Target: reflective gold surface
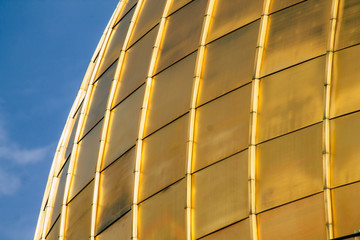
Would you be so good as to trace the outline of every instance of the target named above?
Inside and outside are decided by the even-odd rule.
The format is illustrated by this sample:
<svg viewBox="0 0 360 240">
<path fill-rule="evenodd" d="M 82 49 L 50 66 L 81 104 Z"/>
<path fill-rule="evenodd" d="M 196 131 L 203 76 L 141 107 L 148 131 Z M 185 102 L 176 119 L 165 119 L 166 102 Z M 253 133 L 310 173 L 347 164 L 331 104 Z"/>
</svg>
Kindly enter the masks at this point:
<svg viewBox="0 0 360 240">
<path fill-rule="evenodd" d="M 194 237 L 198 238 L 224 227 L 248 216 L 248 205 L 247 158 L 248 151 L 244 151 L 220 162 L 210 166 L 198 172 L 193 175 L 193 188 L 194 194 L 193 199 L 194 203 L 193 207 L 194 215 Z"/>
<path fill-rule="evenodd" d="M 110 226 L 107 228 L 96 237 L 96 240 L 100 240 L 119 239 L 130 239 L 131 237 L 131 221 L 132 219 L 131 212 L 130 212 L 123 216 Z"/>
<path fill-rule="evenodd" d="M 237 152 L 244 149 L 248 146 L 248 139 L 249 115 L 251 87 L 249 84 L 239 89 L 209 103 L 197 109 L 194 150 L 193 171 L 197 170 Z"/>
<path fill-rule="evenodd" d="M 323 186 L 322 179 L 322 148 L 321 144 L 322 130 L 322 125 L 318 124 L 261 144 L 257 146 L 258 155 L 257 184 L 257 211 L 259 212 L 297 199 L 302 197 L 322 191 Z"/>
<path fill-rule="evenodd" d="M 58 220 L 52 228 L 50 232 L 48 234 L 46 238 L 46 240 L 58 240 L 59 230 L 60 225 L 60 221 L 58 218 Z"/>
<path fill-rule="evenodd" d="M 226 240 L 231 239 L 246 240 L 250 239 L 250 232 L 249 221 L 250 220 L 246 219 L 240 222 L 225 228 L 219 231 L 202 238 L 204 240 Z"/>
</svg>

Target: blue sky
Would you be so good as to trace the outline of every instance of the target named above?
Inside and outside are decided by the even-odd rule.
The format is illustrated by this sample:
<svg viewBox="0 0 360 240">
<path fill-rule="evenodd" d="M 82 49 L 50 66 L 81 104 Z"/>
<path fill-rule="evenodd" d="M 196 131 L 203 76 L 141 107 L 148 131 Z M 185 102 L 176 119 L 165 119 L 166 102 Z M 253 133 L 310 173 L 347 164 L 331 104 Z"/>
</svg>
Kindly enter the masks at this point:
<svg viewBox="0 0 360 240">
<path fill-rule="evenodd" d="M 117 3 L 117 0 L 0 0 L 0 152 L 0 239 L 7 240 L 32 239 L 53 155 L 67 116 L 80 85 L 90 59 L 104 29 Z"/>
</svg>

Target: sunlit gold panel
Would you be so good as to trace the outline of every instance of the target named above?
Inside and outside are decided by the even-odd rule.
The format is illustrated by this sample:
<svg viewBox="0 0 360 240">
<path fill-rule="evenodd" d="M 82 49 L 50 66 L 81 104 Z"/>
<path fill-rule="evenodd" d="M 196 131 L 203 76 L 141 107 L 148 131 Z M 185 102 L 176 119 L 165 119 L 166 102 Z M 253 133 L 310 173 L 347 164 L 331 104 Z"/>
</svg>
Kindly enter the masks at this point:
<svg viewBox="0 0 360 240">
<path fill-rule="evenodd" d="M 207 236 L 203 238 L 200 239 L 205 240 L 249 240 L 250 238 L 250 230 L 249 219 L 247 219 L 240 221 L 240 222 L 225 228 L 221 230 Z"/>
<path fill-rule="evenodd" d="M 359 230 L 360 222 L 359 200 L 360 196 L 360 183 L 355 183 L 349 185 L 338 188 L 332 190 L 333 201 L 334 221 L 334 233 L 335 237 L 338 237 L 354 233 L 357 230 Z"/>
<path fill-rule="evenodd" d="M 123 18 L 125 14 L 129 12 L 128 11 L 132 9 L 137 2 L 137 0 L 122 0 L 124 5 L 123 9 L 119 15 L 117 17 L 114 23 L 115 26 L 119 21 L 119 20 Z"/>
<path fill-rule="evenodd" d="M 260 95 L 258 119 L 258 128 L 257 143 L 312 124 L 323 120 L 323 108 L 325 73 L 325 57 L 321 57 L 314 60 L 309 61 L 261 79 L 260 86 Z"/>
<path fill-rule="evenodd" d="M 151 56 L 156 36 L 158 31 L 158 27 L 156 27 L 147 34 L 127 51 L 122 69 L 119 83 L 117 85 L 115 96 L 112 107 L 113 107 L 125 98 L 145 82 L 148 73 Z"/>
<path fill-rule="evenodd" d="M 91 99 L 89 103 L 89 107 L 86 119 L 84 128 L 82 132 L 82 136 L 84 135 L 104 116 L 105 112 L 111 85 L 113 80 L 117 64 L 117 60 L 94 84 L 93 91 Z"/>
<path fill-rule="evenodd" d="M 172 0 L 171 6 L 169 10 L 169 15 L 176 11 L 180 8 L 184 6 L 186 4 L 192 1 L 193 0 Z"/>
<path fill-rule="evenodd" d="M 98 213 L 96 223 L 97 228 L 96 232 L 99 233 L 123 214 L 130 210 L 132 204 L 134 179 L 135 152 L 135 148 L 133 148 L 101 173 L 100 180 Z"/>
<path fill-rule="evenodd" d="M 272 0 L 271 3 L 270 12 L 273 12 L 278 11 L 282 9 L 290 6 L 305 0 Z"/>
<path fill-rule="evenodd" d="M 185 176 L 185 166 L 188 129 L 188 115 L 186 115 L 146 138 L 143 143 L 143 153 L 142 166 L 140 178 L 140 200 L 142 200 Z"/>
<path fill-rule="evenodd" d="M 246 148 L 248 147 L 249 131 L 249 119 L 250 105 L 251 85 L 249 84 L 241 88 L 203 106 L 197 109 L 195 133 L 194 155 L 193 166 L 193 172 L 210 164 Z"/>
<path fill-rule="evenodd" d="M 340 0 L 339 15 L 339 23 L 336 36 L 336 49 L 340 49 L 360 42 L 360 31 L 359 27 L 360 23 L 360 2 L 357 0 Z"/>
<path fill-rule="evenodd" d="M 82 104 L 80 104 L 80 106 L 75 116 L 74 115 L 75 120 L 74 124 L 71 130 L 71 134 L 68 141 L 65 154 L 65 159 L 67 159 L 72 151 L 73 144 L 74 142 L 75 136 L 78 126 L 78 125 Z"/>
<path fill-rule="evenodd" d="M 130 240 L 131 238 L 132 219 L 132 215 L 131 212 L 129 212 L 114 223 L 106 229 L 95 238 L 97 240 L 108 240 L 113 239 Z"/>
<path fill-rule="evenodd" d="M 322 176 L 322 124 L 318 124 L 278 138 L 261 144 L 257 146 L 258 155 L 257 184 L 257 201 L 256 203 L 258 212 L 283 204 L 314 193 L 322 191 L 323 185 Z"/>
<path fill-rule="evenodd" d="M 68 201 L 70 201 L 90 180 L 94 178 L 97 161 L 101 135 L 103 121 L 101 121 L 80 141 L 78 149 L 78 154 L 76 159 L 75 164 L 73 175 L 70 187 L 70 191 Z"/>
<path fill-rule="evenodd" d="M 246 0 L 216 0 L 214 7 L 214 11 L 209 31 L 208 42 L 209 42 L 219 37 L 253 21 L 260 18 L 262 11 L 263 4 L 264 0 L 254 0 L 250 1 Z M 255 39 L 254 42 L 251 42 L 251 46 L 257 42 Z M 247 45 L 243 45 L 246 47 Z"/>
<path fill-rule="evenodd" d="M 354 111 L 360 109 L 360 84 L 359 80 L 360 76 L 360 56 L 360 46 L 356 46 L 334 53 L 334 65 L 333 84 L 331 95 L 332 99 L 331 104 L 331 117 L 337 116 Z"/>
<path fill-rule="evenodd" d="M 53 226 L 51 230 L 48 234 L 45 239 L 48 240 L 58 240 L 60 225 L 60 217 L 56 222 L 54 226 Z"/>
<path fill-rule="evenodd" d="M 327 41 L 329 25 L 331 1 L 327 0 L 309 0 L 283 10 L 274 14 L 269 17 L 269 27 L 265 49 L 264 58 L 262 68 L 262 76 L 280 70 L 284 68 L 306 60 L 326 53 Z"/>
<path fill-rule="evenodd" d="M 195 0 L 169 17 L 166 27 L 163 43 L 160 50 L 160 56 L 159 61 L 157 65 L 157 72 L 172 64 L 183 57 L 195 50 L 196 50 L 199 45 L 202 27 L 206 6 L 207 0 Z"/>
<path fill-rule="evenodd" d="M 200 105 L 210 100 L 251 81 L 253 76 L 256 48 L 257 37 L 259 29 L 259 20 L 226 36 L 208 45 L 207 44 L 205 57 L 203 75 L 200 84 L 199 96 L 197 105 Z M 230 3 L 232 1 L 226 1 L 226 3 Z"/>
<path fill-rule="evenodd" d="M 133 146 L 135 145 L 137 137 L 139 124 L 140 114 L 142 104 L 144 95 L 144 88 L 143 86 L 124 100 L 124 101 L 111 111 L 108 134 L 105 146 L 105 151 L 102 169 L 104 168 L 124 153 Z"/>
<path fill-rule="evenodd" d="M 131 11 L 127 13 L 125 17 L 113 28 L 113 32 L 112 32 L 102 60 L 98 69 L 96 77 L 97 78 L 118 58 L 124 42 L 130 23 L 132 16 L 134 12 L 134 8 Z"/>
<path fill-rule="evenodd" d="M 175 119 L 185 113 L 189 110 L 191 95 L 192 91 L 193 77 L 196 58 L 196 54 L 191 54 L 190 56 L 185 58 L 179 62 L 157 75 L 156 76 L 153 81 L 148 110 L 148 115 L 145 127 L 145 135 L 147 135 Z"/>
<path fill-rule="evenodd" d="M 153 27 L 160 22 L 164 8 L 166 0 L 145 0 L 141 8 L 141 12 L 137 22 L 135 26 L 134 31 L 131 38 L 130 45 L 131 45 L 141 37 Z"/>
<path fill-rule="evenodd" d="M 332 186 L 338 186 L 355 181 L 360 180 L 360 167 L 359 163 L 360 153 L 359 141 L 360 131 L 360 113 L 356 113 L 331 120 L 331 138 L 332 142 L 331 146 L 332 160 Z"/>
<path fill-rule="evenodd" d="M 261 240 L 277 240 L 281 239 L 302 240 L 317 240 L 326 239 L 325 217 L 324 202 L 324 198 L 323 194 L 318 194 L 313 196 L 267 211 L 258 215 L 259 236 Z"/>
<path fill-rule="evenodd" d="M 66 240 L 74 240 L 87 239 L 90 237 L 91 217 L 91 210 L 93 195 L 94 187 L 94 183 L 93 181 L 80 192 L 78 196 L 71 201 L 68 205 L 68 211 L 66 216 L 65 237 Z"/>
<path fill-rule="evenodd" d="M 210 166 L 198 172 L 193 175 L 193 202 L 194 234 L 195 238 L 198 238 L 224 227 L 248 216 L 249 211 L 248 206 L 248 179 L 247 156 L 248 152 L 244 151 L 220 162 Z"/>
<path fill-rule="evenodd" d="M 139 239 L 154 240 L 169 240 L 167 239 L 185 240 L 185 202 L 186 192 L 185 181 L 183 180 L 143 202 L 139 206 Z"/>
<path fill-rule="evenodd" d="M 64 166 L 58 177 L 59 178 L 58 182 L 59 181 L 55 195 L 54 203 L 53 206 L 53 210 L 51 214 L 50 223 L 49 227 L 51 227 L 54 223 L 60 214 L 61 210 L 61 206 L 62 204 L 64 191 L 66 180 L 67 173 L 69 164 L 69 161 L 67 161 L 67 162 Z"/>
</svg>

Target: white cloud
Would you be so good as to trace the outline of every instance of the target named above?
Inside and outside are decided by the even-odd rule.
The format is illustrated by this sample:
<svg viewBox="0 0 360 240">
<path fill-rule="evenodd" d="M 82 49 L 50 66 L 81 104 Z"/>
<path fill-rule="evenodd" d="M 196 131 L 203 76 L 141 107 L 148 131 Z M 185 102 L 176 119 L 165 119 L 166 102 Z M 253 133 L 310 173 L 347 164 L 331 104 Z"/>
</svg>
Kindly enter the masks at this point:
<svg viewBox="0 0 360 240">
<path fill-rule="evenodd" d="M 28 149 L 21 148 L 16 144 L 13 143 L 9 144 L 0 144 L 0 159 L 7 159 L 13 161 L 14 163 L 21 164 L 26 164 L 35 163 L 44 160 L 47 156 L 52 146 L 52 145 L 45 146 L 40 148 Z"/>
<path fill-rule="evenodd" d="M 0 169 L 0 195 L 11 195 L 13 194 L 19 189 L 20 185 L 21 182 L 19 177 L 13 174 L 9 173 L 6 172 Z"/>
</svg>

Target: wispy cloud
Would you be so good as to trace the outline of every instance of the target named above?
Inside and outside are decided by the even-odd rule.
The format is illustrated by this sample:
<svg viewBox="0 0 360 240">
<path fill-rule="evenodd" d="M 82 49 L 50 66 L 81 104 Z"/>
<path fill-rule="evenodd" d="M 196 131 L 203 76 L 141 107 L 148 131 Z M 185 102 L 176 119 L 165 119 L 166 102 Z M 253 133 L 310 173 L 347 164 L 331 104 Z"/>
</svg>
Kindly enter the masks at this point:
<svg viewBox="0 0 360 240">
<path fill-rule="evenodd" d="M 8 173 L 0 169 L 0 196 L 3 195 L 11 195 L 13 194 L 19 189 L 20 185 L 20 178 L 14 174 L 10 173 Z"/>
</svg>

